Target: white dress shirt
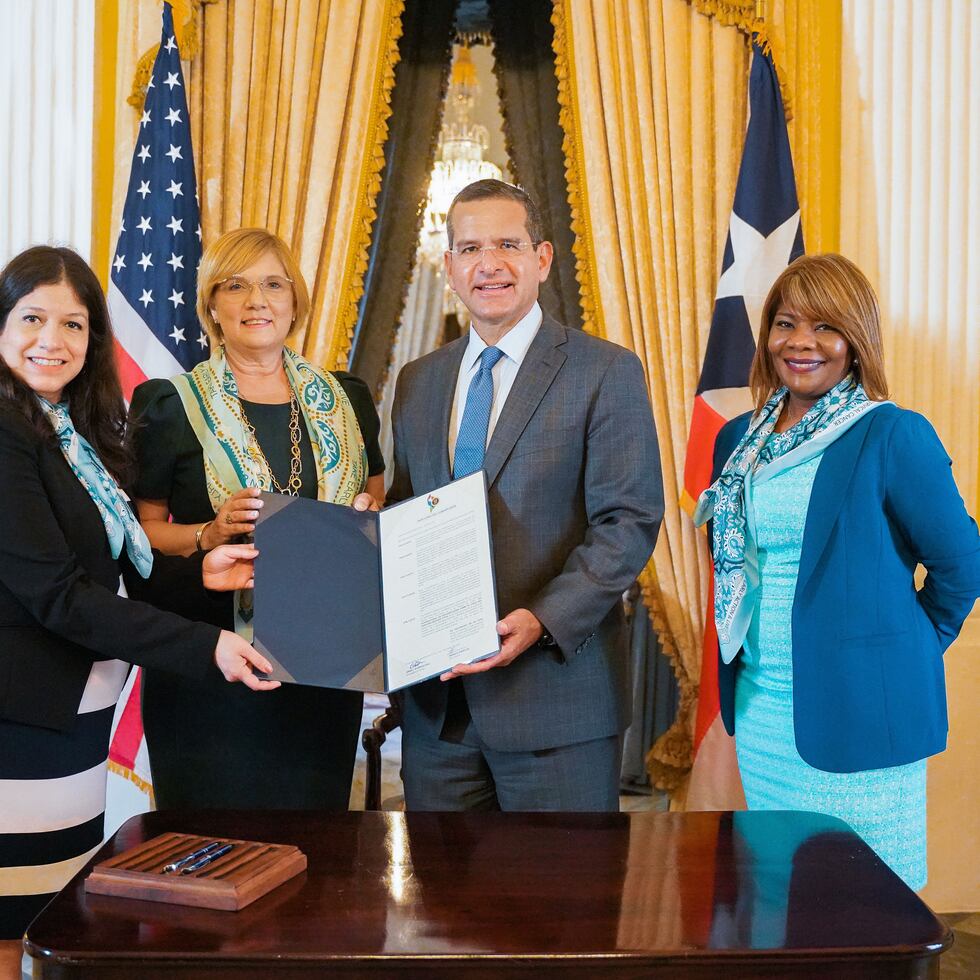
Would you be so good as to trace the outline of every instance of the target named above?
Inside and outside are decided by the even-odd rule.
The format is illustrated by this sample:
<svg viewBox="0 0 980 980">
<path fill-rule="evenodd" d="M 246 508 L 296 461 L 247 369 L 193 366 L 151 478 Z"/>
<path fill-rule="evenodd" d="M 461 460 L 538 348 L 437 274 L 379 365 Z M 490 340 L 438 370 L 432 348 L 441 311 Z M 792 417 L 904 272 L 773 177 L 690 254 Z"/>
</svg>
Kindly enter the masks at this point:
<svg viewBox="0 0 980 980">
<path fill-rule="evenodd" d="M 538 331 L 544 315 L 536 302 L 524 317 L 494 345 L 504 354 L 492 368 L 494 392 L 487 437 L 488 444 L 496 424 L 527 351 Z M 479 368 L 479 360 L 482 353 L 488 346 L 479 336 L 471 324 L 469 331 L 469 342 L 460 365 L 449 425 L 449 460 L 453 460 L 455 447 L 470 385 Z"/>
</svg>

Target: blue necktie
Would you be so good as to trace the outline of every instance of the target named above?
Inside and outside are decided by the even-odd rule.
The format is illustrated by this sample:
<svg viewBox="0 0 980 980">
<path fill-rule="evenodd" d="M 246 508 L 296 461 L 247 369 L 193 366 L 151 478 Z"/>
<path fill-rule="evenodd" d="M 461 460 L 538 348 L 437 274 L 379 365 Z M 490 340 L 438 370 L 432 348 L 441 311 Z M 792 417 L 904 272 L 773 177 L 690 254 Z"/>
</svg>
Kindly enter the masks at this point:
<svg viewBox="0 0 980 980">
<path fill-rule="evenodd" d="M 457 479 L 468 475 L 482 468 L 484 459 L 493 397 L 493 384 L 492 369 L 503 355 L 502 351 L 495 347 L 488 347 L 481 353 L 479 369 L 470 384 L 454 452 L 453 477 Z"/>
</svg>

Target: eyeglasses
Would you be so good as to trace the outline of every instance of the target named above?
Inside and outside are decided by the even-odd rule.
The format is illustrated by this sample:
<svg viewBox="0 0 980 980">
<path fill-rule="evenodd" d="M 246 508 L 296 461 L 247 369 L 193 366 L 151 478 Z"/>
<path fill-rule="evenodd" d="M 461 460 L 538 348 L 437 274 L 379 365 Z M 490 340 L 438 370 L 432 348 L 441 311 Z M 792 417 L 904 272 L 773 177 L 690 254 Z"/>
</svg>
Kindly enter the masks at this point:
<svg viewBox="0 0 980 980">
<path fill-rule="evenodd" d="M 491 258 L 501 261 L 513 260 L 526 253 L 528 249 L 535 249 L 542 243 L 538 241 L 533 242 L 518 240 L 503 240 L 495 245 L 481 247 L 474 244 L 466 244 L 460 247 L 449 250 L 461 264 L 469 266 L 482 261 L 483 254 L 488 254 Z"/>
<path fill-rule="evenodd" d="M 243 299 L 251 295 L 253 288 L 257 286 L 267 300 L 272 301 L 282 299 L 290 294 L 293 280 L 282 276 L 272 275 L 256 281 L 252 281 L 242 276 L 233 276 L 219 281 L 215 287 L 223 296 Z"/>
</svg>

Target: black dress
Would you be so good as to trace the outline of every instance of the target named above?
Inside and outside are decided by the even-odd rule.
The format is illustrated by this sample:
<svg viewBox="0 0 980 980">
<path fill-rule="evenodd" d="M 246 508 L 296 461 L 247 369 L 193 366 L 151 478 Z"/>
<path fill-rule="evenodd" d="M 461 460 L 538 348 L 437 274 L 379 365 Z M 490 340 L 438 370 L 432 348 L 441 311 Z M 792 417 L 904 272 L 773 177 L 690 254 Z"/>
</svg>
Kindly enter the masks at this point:
<svg viewBox="0 0 980 980">
<path fill-rule="evenodd" d="M 363 701 L 361 693 L 287 684 L 258 698 L 240 684 L 190 684 L 157 670 L 143 672 L 143 717 L 156 803 L 161 808 L 347 809 Z M 139 422 L 135 435 L 140 472 L 133 494 L 142 499 L 167 500 L 175 523 L 198 525 L 214 517 L 207 491 L 201 447 L 185 415 L 180 398 L 169 380 L 150 380 L 135 389 L 130 416 Z M 287 483 L 290 456 L 288 404 L 269 405 L 242 401 L 261 448 L 281 486 Z M 353 406 L 365 442 L 370 476 L 383 472 L 384 462 L 378 443 L 380 424 L 368 387 L 356 377 L 335 372 Z M 193 618 L 233 630 L 232 598 L 200 589 Z M 317 492 L 313 452 L 305 426 L 301 425 L 302 496 L 315 498 Z"/>
</svg>

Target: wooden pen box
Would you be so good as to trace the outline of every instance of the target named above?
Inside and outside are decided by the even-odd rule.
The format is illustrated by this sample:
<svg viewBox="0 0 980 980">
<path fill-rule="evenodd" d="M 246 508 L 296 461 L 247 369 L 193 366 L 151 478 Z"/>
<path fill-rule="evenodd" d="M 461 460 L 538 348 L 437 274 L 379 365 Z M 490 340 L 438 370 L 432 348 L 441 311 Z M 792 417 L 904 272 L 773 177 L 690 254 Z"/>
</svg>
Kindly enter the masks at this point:
<svg viewBox="0 0 980 980">
<path fill-rule="evenodd" d="M 96 865 L 85 881 L 86 892 L 126 898 L 232 911 L 241 909 L 307 868 L 307 856 L 295 846 L 173 833 L 166 833 Z M 232 849 L 196 871 L 185 874 L 163 872 L 164 867 L 212 842 L 234 845 Z"/>
</svg>

